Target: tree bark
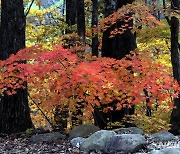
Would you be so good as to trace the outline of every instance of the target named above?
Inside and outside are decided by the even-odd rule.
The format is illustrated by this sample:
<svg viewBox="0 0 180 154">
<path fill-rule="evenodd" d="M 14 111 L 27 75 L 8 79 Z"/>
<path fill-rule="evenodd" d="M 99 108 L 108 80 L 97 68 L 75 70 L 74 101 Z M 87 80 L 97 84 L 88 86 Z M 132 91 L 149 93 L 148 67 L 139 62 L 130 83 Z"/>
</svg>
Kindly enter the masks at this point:
<svg viewBox="0 0 180 154">
<path fill-rule="evenodd" d="M 173 75 L 174 77 L 178 82 L 180 86 L 180 66 L 179 59 L 178 42 L 179 26 L 179 22 L 178 18 L 174 17 L 172 17 L 171 20 L 171 58 L 173 70 Z M 179 135 L 180 133 L 180 102 L 180 98 L 176 98 L 174 101 L 174 104 L 176 108 L 174 108 L 171 114 L 171 121 L 170 119 L 171 127 L 171 132 L 174 134 Z"/>
<path fill-rule="evenodd" d="M 11 54 L 15 54 L 20 49 L 24 48 L 25 46 L 25 30 L 26 20 L 24 15 L 24 11 L 23 0 L 1 0 L 1 36 L 0 57 L 1 60 L 4 60 L 10 57 Z M 19 89 L 15 95 L 9 96 L 6 93 L 5 95 L 0 97 L 0 133 L 3 133 L 10 134 L 19 132 L 24 131 L 29 128 L 32 128 L 32 122 L 30 116 L 30 110 L 28 104 L 27 89 Z M 27 86 L 25 82 L 25 86 Z"/>
<path fill-rule="evenodd" d="M 103 33 L 102 48 L 102 56 L 105 57 L 109 57 L 113 58 L 120 59 L 124 57 L 132 51 L 137 48 L 136 41 L 136 36 L 132 33 L 130 29 L 128 29 L 122 34 L 118 34 L 112 38 L 110 38 L 110 35 L 111 31 L 122 26 L 125 23 L 122 21 L 118 21 L 117 23 L 113 25 L 109 28 Z M 107 16 L 111 14 L 117 10 L 118 9 L 127 4 L 127 1 L 126 1 L 107 0 L 106 1 L 106 11 L 105 16 Z M 128 23 L 132 28 L 133 24 L 133 20 L 132 20 Z M 128 2 L 133 2 L 129 0 Z M 129 16 L 131 16 L 130 14 Z"/>
<path fill-rule="evenodd" d="M 173 71 L 173 74 L 174 80 L 175 78 L 180 86 L 180 67 L 179 52 L 178 48 L 179 44 L 178 44 L 179 26 L 179 19 L 177 17 L 173 16 L 170 21 L 171 39 L 171 59 Z M 173 109 L 171 115 L 170 124 L 171 122 L 171 130 L 170 130 L 173 134 L 178 135 L 180 134 L 180 102 L 180 98 L 176 98 L 175 100 L 174 98 L 174 104 L 176 108 Z M 178 0 L 172 0 L 171 7 L 172 9 L 177 10 L 180 8 L 180 1 Z"/>
<path fill-rule="evenodd" d="M 94 56 L 98 56 L 98 48 L 99 44 L 98 39 L 98 29 L 97 31 L 98 25 L 98 0 L 92 0 L 92 55 Z"/>
<path fill-rule="evenodd" d="M 76 1 L 74 0 L 66 0 L 66 23 L 67 23 L 69 27 L 70 28 L 66 30 L 66 33 L 71 33 L 72 31 L 72 26 L 76 24 Z"/>
<path fill-rule="evenodd" d="M 85 28 L 86 30 L 85 25 L 85 15 L 84 4 L 84 0 L 76 0 L 76 4 L 77 8 L 76 6 L 77 10 L 77 32 L 79 36 L 82 43 L 85 44 Z"/>
</svg>

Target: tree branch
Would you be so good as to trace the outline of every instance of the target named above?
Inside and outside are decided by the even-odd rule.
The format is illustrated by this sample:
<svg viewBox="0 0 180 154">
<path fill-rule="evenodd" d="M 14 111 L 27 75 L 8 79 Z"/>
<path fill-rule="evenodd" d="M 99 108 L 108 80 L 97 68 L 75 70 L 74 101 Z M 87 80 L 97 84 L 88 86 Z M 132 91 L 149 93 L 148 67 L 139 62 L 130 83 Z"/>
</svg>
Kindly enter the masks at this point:
<svg viewBox="0 0 180 154">
<path fill-rule="evenodd" d="M 171 27 L 171 21 L 168 16 L 165 16 L 165 18 L 169 26 Z M 164 14 L 165 15 L 166 6 L 166 2 L 167 1 L 163 0 L 163 6 L 164 12 L 163 10 Z"/>
<path fill-rule="evenodd" d="M 169 26 L 171 27 L 171 21 L 168 16 L 165 16 L 165 18 Z"/>
<path fill-rule="evenodd" d="M 29 99 L 30 98 L 32 100 L 33 104 L 35 104 L 38 109 L 42 114 L 50 125 L 55 131 L 55 127 L 54 126 L 45 114 L 39 106 L 31 97 L 28 92 Z"/>
<path fill-rule="evenodd" d="M 25 14 L 25 18 L 29 13 L 31 8 L 35 0 L 32 0 L 30 5 L 27 10 Z"/>
</svg>

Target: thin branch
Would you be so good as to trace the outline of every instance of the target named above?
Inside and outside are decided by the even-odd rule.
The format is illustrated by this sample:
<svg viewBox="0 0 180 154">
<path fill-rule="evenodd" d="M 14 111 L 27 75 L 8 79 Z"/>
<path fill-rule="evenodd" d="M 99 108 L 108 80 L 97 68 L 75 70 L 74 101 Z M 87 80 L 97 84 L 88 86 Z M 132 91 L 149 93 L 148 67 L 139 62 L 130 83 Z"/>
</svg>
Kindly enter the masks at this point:
<svg viewBox="0 0 180 154">
<path fill-rule="evenodd" d="M 171 21 L 168 16 L 165 16 L 165 18 L 169 26 L 171 27 Z"/>
<path fill-rule="evenodd" d="M 25 18 L 29 13 L 31 8 L 35 0 L 32 0 L 30 5 L 27 10 L 25 14 Z"/>
<path fill-rule="evenodd" d="M 171 27 L 171 21 L 168 16 L 165 16 L 165 18 L 169 26 Z M 166 2 L 167 1 L 163 0 L 163 5 L 164 13 L 165 15 L 166 6 Z"/>
<path fill-rule="evenodd" d="M 28 92 L 28 97 L 32 100 L 33 104 L 35 104 L 38 109 L 42 114 L 50 125 L 55 131 L 55 128 L 48 118 L 39 106 L 32 98 L 29 94 Z"/>
</svg>

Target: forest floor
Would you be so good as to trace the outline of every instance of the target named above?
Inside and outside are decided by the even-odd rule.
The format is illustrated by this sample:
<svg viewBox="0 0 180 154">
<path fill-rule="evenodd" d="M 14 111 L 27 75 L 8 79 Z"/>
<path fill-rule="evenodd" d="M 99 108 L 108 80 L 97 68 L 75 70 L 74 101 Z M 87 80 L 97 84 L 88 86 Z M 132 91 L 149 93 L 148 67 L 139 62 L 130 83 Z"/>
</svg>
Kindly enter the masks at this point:
<svg viewBox="0 0 180 154">
<path fill-rule="evenodd" d="M 0 154 L 76 154 L 80 153 L 79 149 L 77 148 L 73 148 L 70 146 L 70 142 L 67 140 L 61 140 L 55 143 L 47 143 L 43 142 L 33 143 L 28 140 L 30 139 L 26 137 L 24 138 L 18 137 L 18 138 L 14 136 L 10 136 L 8 137 L 0 138 Z"/>
<path fill-rule="evenodd" d="M 16 135 L 12 135 L 10 136 L 0 137 L 0 154 L 82 154 L 87 154 L 79 150 L 79 148 L 73 147 L 70 145 L 70 141 L 67 139 L 61 140 L 55 143 L 49 143 L 43 142 L 33 143 L 30 141 L 28 136 L 22 137 L 20 137 Z M 148 148 L 149 149 L 155 149 L 157 150 L 168 147 L 180 147 L 180 136 L 176 136 L 176 137 L 174 140 L 166 142 L 153 142 L 149 141 Z M 145 149 L 138 152 L 135 154 L 142 154 L 149 153 L 150 150 Z M 95 151 L 88 153 L 90 154 L 104 154 L 102 153 L 104 152 L 100 151 L 93 152 Z"/>
</svg>

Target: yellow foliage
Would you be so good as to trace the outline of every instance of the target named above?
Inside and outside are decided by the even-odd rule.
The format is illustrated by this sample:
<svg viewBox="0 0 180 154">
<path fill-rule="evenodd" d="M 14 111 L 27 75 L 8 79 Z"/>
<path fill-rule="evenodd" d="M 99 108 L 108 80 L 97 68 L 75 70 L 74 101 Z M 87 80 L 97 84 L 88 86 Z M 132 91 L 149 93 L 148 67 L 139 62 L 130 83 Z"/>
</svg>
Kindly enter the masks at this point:
<svg viewBox="0 0 180 154">
<path fill-rule="evenodd" d="M 55 6 L 50 8 L 41 10 L 40 9 L 32 8 L 31 9 L 27 17 L 26 34 L 26 46 L 29 47 L 33 45 L 41 44 L 45 48 L 52 49 L 53 44 L 57 44 L 58 39 L 62 36 L 66 28 L 68 27 L 67 24 L 65 24 L 63 15 L 62 17 Z M 50 16 L 48 15 L 51 14 Z"/>
<path fill-rule="evenodd" d="M 164 25 L 153 28 L 143 27 L 143 29 L 137 32 L 138 36 L 138 47 L 139 51 L 145 51 L 143 50 L 150 51 L 151 53 L 151 55 L 154 60 L 159 62 L 169 67 L 171 67 L 170 52 L 170 32 L 169 25 L 164 21 L 163 20 L 163 24 Z"/>
</svg>

